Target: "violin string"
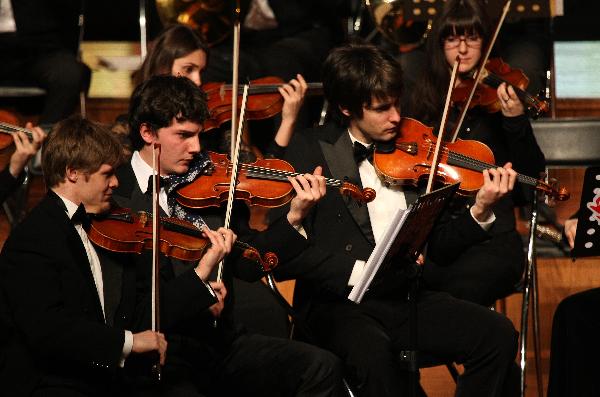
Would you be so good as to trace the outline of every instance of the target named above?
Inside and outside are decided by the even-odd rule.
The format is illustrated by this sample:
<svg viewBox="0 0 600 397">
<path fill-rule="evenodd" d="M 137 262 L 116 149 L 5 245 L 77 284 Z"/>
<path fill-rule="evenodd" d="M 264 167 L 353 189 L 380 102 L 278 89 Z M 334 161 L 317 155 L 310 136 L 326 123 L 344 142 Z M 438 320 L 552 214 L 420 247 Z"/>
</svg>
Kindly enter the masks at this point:
<svg viewBox="0 0 600 397">
<path fill-rule="evenodd" d="M 0 130 L 0 132 L 3 132 L 11 134 L 17 132 L 15 131 L 20 131 L 26 133 L 29 138 L 31 138 L 31 132 L 27 129 L 3 122 L 0 122 L 0 127 L 4 128 L 2 129 L 4 130 Z"/>
<path fill-rule="evenodd" d="M 520 88 L 513 85 L 513 87 L 520 98 L 525 100 L 528 104 L 533 105 L 535 104 L 535 98 L 530 94 L 526 91 Z M 490 82 L 498 85 L 494 87 L 496 87 L 503 83 L 508 83 L 507 81 L 496 75 L 491 73 L 484 79 L 485 83 Z"/>
<path fill-rule="evenodd" d="M 443 153 L 447 154 L 449 160 L 453 160 L 459 164 L 480 172 L 486 169 L 497 168 L 497 166 L 492 164 L 487 163 L 448 149 L 447 147 L 442 148 Z M 536 179 L 523 174 L 517 174 L 517 177 L 520 182 L 535 186 L 537 186 L 538 182 Z M 423 146 L 427 150 L 431 150 L 432 145 L 431 143 L 427 144 L 427 143 Z"/>
<path fill-rule="evenodd" d="M 287 181 L 287 176 L 294 177 L 302 174 L 293 172 L 274 169 L 246 164 L 242 164 L 241 168 L 253 173 L 253 175 L 248 176 L 263 177 L 267 179 L 273 179 Z M 338 187 L 343 183 L 337 179 L 329 178 L 325 178 L 326 184 L 330 186 Z"/>
</svg>

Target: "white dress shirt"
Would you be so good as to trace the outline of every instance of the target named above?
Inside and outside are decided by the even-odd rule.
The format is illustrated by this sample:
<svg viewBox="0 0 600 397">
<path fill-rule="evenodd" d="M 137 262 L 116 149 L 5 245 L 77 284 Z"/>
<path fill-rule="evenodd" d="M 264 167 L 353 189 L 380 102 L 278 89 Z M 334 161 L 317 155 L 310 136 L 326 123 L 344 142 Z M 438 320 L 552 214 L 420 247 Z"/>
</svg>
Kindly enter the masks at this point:
<svg viewBox="0 0 600 397">
<path fill-rule="evenodd" d="M 100 260 L 94 247 L 87 235 L 81 224 L 75 224 L 74 226 L 81 239 L 85 249 L 93 277 L 100 302 L 105 322 L 106 322 L 104 308 L 104 295 L 102 274 L 102 270 Z M 131 352 L 133 345 L 133 335 L 131 331 L 125 330 L 125 336 L 121 359 L 119 365 L 123 367 L 126 359 Z M 77 210 L 79 205 L 57 194 L 64 203 L 67 209 L 67 214 L 70 220 Z"/>
<path fill-rule="evenodd" d="M 146 193 L 148 189 L 152 188 L 149 184 L 149 178 L 154 174 L 152 167 L 143 160 L 138 151 L 134 151 L 131 160 L 131 164 L 139 187 L 142 193 Z M 169 216 L 171 215 L 168 205 L 167 198 L 167 194 L 163 186 L 161 185 L 159 195 L 159 204 L 163 211 Z"/>
</svg>

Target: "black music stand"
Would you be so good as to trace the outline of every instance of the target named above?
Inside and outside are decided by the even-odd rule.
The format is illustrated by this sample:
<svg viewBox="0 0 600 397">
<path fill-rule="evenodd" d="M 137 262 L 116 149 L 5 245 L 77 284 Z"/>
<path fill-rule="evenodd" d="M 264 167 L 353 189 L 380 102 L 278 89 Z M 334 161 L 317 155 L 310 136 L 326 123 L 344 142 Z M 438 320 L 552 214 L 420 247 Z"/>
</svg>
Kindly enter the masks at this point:
<svg viewBox="0 0 600 397">
<path fill-rule="evenodd" d="M 588 167 L 585 174 L 578 216 L 578 221 L 574 248 L 572 253 L 574 257 L 600 256 L 600 167 Z"/>
<path fill-rule="evenodd" d="M 381 243 L 377 245 L 366 264 L 362 278 L 353 288 L 348 298 L 359 304 L 376 275 L 380 273 L 399 261 L 409 266 L 409 288 L 407 298 L 409 305 L 409 338 L 407 348 L 400 352 L 400 360 L 407 363 L 410 379 L 410 391 L 409 396 L 416 397 L 419 386 L 418 345 L 417 318 L 417 298 L 421 268 L 416 262 L 424 247 L 435 222 L 451 198 L 459 188 L 459 182 L 442 188 L 421 196 L 403 213 L 399 211 L 384 234 L 384 238 Z"/>
</svg>

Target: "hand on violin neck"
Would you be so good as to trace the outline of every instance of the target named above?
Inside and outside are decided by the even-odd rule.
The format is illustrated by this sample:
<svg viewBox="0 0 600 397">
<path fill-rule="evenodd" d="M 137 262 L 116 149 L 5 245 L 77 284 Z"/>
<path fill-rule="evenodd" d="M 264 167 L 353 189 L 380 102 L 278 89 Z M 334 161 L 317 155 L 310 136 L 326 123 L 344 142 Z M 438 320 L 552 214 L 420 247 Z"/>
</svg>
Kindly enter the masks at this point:
<svg viewBox="0 0 600 397">
<path fill-rule="evenodd" d="M 300 226 L 312 208 L 326 193 L 326 184 L 325 179 L 322 175 L 322 169 L 319 165 L 315 169 L 313 174 L 305 174 L 294 177 L 288 177 L 296 193 L 290 204 L 290 208 L 287 215 L 288 222 L 293 226 Z"/>
<path fill-rule="evenodd" d="M 10 159 L 9 166 L 9 171 L 12 176 L 16 178 L 21 174 L 30 159 L 37 153 L 46 137 L 46 133 L 39 127 L 33 127 L 32 123 L 27 123 L 26 128 L 31 131 L 32 140 L 30 141 L 27 135 L 21 131 L 17 131 L 13 134 L 13 138 L 15 146 L 15 150 Z"/>
<path fill-rule="evenodd" d="M 483 171 L 483 177 L 484 181 L 483 185 L 478 192 L 476 196 L 475 203 L 471 210 L 472 215 L 479 221 L 483 222 L 489 219 L 495 204 L 503 197 L 510 193 L 513 189 L 517 178 L 517 174 L 512 168 L 512 164 L 508 163 L 503 167 L 494 168 Z"/>
<path fill-rule="evenodd" d="M 230 229 L 220 228 L 215 231 L 204 227 L 203 232 L 204 236 L 209 239 L 211 244 L 202 258 L 199 262 L 195 269 L 196 274 L 204 281 L 208 279 L 215 265 L 219 263 L 226 255 L 230 253 L 234 242 L 236 241 L 237 237 Z"/>
<path fill-rule="evenodd" d="M 284 101 L 282 109 L 282 121 L 274 139 L 278 146 L 287 147 L 292 136 L 297 119 L 298 114 L 303 104 L 305 95 L 308 87 L 306 82 L 300 74 L 297 74 L 297 78 L 292 80 L 287 84 L 282 85 L 278 90 Z"/>
<path fill-rule="evenodd" d="M 225 305 L 224 301 L 227 294 L 226 288 L 223 282 L 212 281 L 209 283 L 215 294 L 218 302 L 209 307 L 209 310 L 213 316 L 213 317 L 218 318 L 223 310 Z"/>
<path fill-rule="evenodd" d="M 524 114 L 525 109 L 523 104 L 517 95 L 513 87 L 505 83 L 501 83 L 497 89 L 497 93 L 500 103 L 502 114 L 506 117 L 515 117 Z"/>
</svg>

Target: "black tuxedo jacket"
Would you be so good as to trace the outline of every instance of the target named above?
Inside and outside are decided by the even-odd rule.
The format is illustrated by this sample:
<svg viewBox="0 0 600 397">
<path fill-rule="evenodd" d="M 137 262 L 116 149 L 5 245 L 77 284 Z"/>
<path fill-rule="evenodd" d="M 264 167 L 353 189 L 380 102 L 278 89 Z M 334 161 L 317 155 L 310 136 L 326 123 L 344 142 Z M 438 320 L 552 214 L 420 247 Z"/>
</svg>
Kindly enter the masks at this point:
<svg viewBox="0 0 600 397">
<path fill-rule="evenodd" d="M 356 260 L 367 260 L 373 249 L 375 244 L 367 207 L 345 196 L 340 195 L 334 188 L 328 188 L 326 196 L 316 205 L 303 224 L 311 246 L 295 259 L 275 271 L 276 276 L 281 279 L 297 278 L 294 304 L 302 311 L 308 310 L 310 304 L 334 295 L 344 297 L 348 292 L 347 283 Z M 285 159 L 293 165 L 297 172 L 312 172 L 316 166 L 322 166 L 325 176 L 348 181 L 361 186 L 358 168 L 353 157 L 351 140 L 346 129 L 334 124 L 328 124 L 323 127 L 306 130 L 295 134 L 286 152 Z M 437 223 L 429 240 L 428 254 L 440 260 L 449 260 L 456 257 L 469 245 L 487 239 L 488 235 L 468 214 L 458 217 L 446 217 Z M 405 192 L 408 204 L 416 200 L 418 192 L 406 187 Z"/>
<path fill-rule="evenodd" d="M 0 258 L 1 311 L 8 338 L 7 343 L 1 345 L 0 377 L 3 391 L 12 391 L 8 395 L 27 394 L 39 381 L 74 385 L 85 390 L 106 390 L 115 379 L 124 343 L 124 329 L 135 330 L 136 318 L 135 274 L 133 268 L 112 263 L 107 266 L 102 258 L 102 263 L 107 320 L 112 326 L 106 325 L 85 249 L 77 232 L 55 194 L 51 192 L 12 233 L 4 245 Z"/>
</svg>

